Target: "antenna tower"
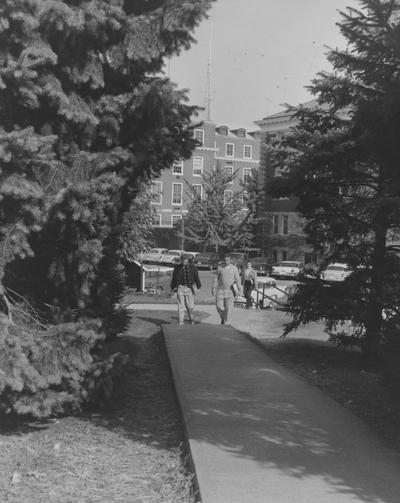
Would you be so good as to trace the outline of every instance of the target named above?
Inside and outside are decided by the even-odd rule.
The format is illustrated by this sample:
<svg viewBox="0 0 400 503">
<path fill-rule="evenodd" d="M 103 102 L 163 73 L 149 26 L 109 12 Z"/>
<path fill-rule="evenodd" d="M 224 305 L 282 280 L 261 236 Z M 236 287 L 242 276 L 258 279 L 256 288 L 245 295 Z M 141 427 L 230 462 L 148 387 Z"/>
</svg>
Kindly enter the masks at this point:
<svg viewBox="0 0 400 503">
<path fill-rule="evenodd" d="M 212 24 L 210 21 L 209 42 L 209 51 L 207 71 L 207 86 L 206 107 L 206 121 L 211 122 L 212 108 Z"/>
</svg>

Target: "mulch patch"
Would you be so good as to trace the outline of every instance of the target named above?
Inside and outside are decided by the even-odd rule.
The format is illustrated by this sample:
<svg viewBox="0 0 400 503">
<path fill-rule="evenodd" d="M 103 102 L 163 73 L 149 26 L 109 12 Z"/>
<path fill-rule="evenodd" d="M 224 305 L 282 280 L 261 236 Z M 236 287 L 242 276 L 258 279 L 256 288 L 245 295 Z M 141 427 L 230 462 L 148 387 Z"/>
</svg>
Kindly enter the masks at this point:
<svg viewBox="0 0 400 503">
<path fill-rule="evenodd" d="M 324 341 L 293 337 L 288 338 L 271 340 L 261 338 L 259 342 L 265 347 L 266 351 L 272 358 L 290 369 L 310 383 L 317 386 L 330 396 L 364 420 L 388 443 L 390 447 L 400 451 L 400 394 L 397 380 L 393 381 L 385 368 L 378 368 L 371 373 L 364 370 L 360 351 L 356 349 L 338 349 L 331 343 Z"/>
<path fill-rule="evenodd" d="M 66 417 L 45 421 L 3 423 L 0 429 L 0 502 L 5 503 L 149 503 L 192 503 L 196 500 L 192 488 L 192 475 L 186 471 L 182 425 L 160 327 L 161 322 L 171 322 L 175 313 L 158 313 L 156 322 L 150 318 L 155 314 L 148 313 L 147 319 L 139 319 L 134 316 L 127 336 L 118 340 L 119 350 L 130 354 L 130 358 L 114 399 L 105 410 L 92 411 L 77 417 Z M 147 318 L 144 311 L 142 317 Z"/>
</svg>

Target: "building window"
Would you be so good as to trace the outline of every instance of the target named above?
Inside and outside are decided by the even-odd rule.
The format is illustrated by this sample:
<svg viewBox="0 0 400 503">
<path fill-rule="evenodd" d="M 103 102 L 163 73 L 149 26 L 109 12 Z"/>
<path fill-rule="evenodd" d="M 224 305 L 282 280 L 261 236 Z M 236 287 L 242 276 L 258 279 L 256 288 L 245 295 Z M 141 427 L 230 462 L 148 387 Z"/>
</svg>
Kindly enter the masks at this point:
<svg viewBox="0 0 400 503">
<path fill-rule="evenodd" d="M 161 225 L 161 215 L 160 213 L 156 213 L 153 217 L 153 226 L 160 227 Z"/>
<path fill-rule="evenodd" d="M 181 183 L 173 183 L 172 186 L 172 204 L 175 205 L 182 205 L 182 191 L 183 187 Z"/>
<path fill-rule="evenodd" d="M 203 172 L 203 168 L 204 158 L 202 157 L 194 156 L 193 159 L 193 175 L 196 176 L 202 176 Z"/>
<path fill-rule="evenodd" d="M 193 196 L 194 198 L 198 198 L 202 199 L 203 189 L 202 184 L 194 184 L 192 185 L 193 191 Z"/>
<path fill-rule="evenodd" d="M 151 186 L 152 202 L 154 204 L 162 204 L 162 194 L 163 182 L 161 181 L 153 181 Z"/>
<path fill-rule="evenodd" d="M 243 168 L 243 182 L 246 184 L 250 182 L 252 174 L 252 169 L 250 168 Z"/>
<path fill-rule="evenodd" d="M 234 144 L 232 143 L 226 143 L 225 148 L 225 155 L 228 157 L 233 157 L 234 155 Z"/>
<path fill-rule="evenodd" d="M 226 203 L 230 201 L 232 199 L 233 195 L 233 191 L 231 190 L 224 190 L 224 203 Z"/>
<path fill-rule="evenodd" d="M 282 261 L 286 261 L 287 259 L 287 257 L 288 255 L 286 250 L 282 250 Z"/>
<path fill-rule="evenodd" d="M 228 179 L 229 176 L 229 180 L 228 183 L 233 183 L 233 166 L 230 164 L 226 164 L 225 167 L 225 175 Z"/>
<path fill-rule="evenodd" d="M 172 173 L 175 175 L 182 175 L 183 173 L 183 160 L 177 160 L 179 161 L 174 161 L 172 168 Z"/>
<path fill-rule="evenodd" d="M 288 217 L 289 216 L 285 215 L 283 217 L 283 234 L 288 234 Z"/>
<path fill-rule="evenodd" d="M 204 144 L 204 130 L 196 129 L 193 132 L 193 136 L 196 141 L 199 145 L 199 146 L 203 146 Z"/>
<path fill-rule="evenodd" d="M 274 249 L 272 252 L 273 259 L 273 263 L 275 263 L 275 265 L 278 261 L 278 255 L 277 250 Z"/>
<path fill-rule="evenodd" d="M 171 218 L 172 222 L 172 226 L 175 226 L 182 218 L 182 216 L 180 215 L 175 214 L 175 215 L 173 214 Z"/>
<path fill-rule="evenodd" d="M 278 215 L 274 215 L 273 218 L 273 233 L 275 234 L 279 234 L 279 217 Z"/>
<path fill-rule="evenodd" d="M 244 158 L 249 159 L 253 158 L 252 157 L 252 146 L 250 145 L 244 145 Z"/>
</svg>

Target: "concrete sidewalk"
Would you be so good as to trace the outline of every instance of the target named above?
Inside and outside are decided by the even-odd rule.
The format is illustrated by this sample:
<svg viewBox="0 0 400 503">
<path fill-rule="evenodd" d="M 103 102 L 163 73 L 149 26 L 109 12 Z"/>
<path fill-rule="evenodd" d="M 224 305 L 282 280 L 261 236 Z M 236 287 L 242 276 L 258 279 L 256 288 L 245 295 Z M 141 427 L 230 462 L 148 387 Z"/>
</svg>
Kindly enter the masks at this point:
<svg viewBox="0 0 400 503">
<path fill-rule="evenodd" d="M 364 423 L 344 408 L 273 361 L 256 345 L 232 327 L 208 323 L 202 323 L 194 326 L 163 325 L 163 329 L 191 453 L 203 503 L 398 503 L 400 499 L 400 457 L 386 448 Z"/>
</svg>

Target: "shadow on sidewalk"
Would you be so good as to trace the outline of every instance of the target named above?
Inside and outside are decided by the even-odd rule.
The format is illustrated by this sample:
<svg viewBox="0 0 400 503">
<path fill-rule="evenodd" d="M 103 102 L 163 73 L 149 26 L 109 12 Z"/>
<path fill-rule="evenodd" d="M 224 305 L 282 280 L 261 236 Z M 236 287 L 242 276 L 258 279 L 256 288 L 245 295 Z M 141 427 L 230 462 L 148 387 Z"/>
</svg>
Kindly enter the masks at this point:
<svg viewBox="0 0 400 503">
<path fill-rule="evenodd" d="M 295 480 L 301 480 L 301 491 L 310 489 L 310 499 L 297 498 L 293 493 L 293 501 L 314 501 L 312 494 L 329 494 L 328 502 L 398 503 L 400 491 L 400 456 L 388 450 L 363 422 L 318 390 L 309 386 L 278 364 L 274 363 L 259 349 L 238 332 L 228 327 L 203 324 L 192 335 L 179 338 L 179 331 L 171 337 L 177 340 L 174 358 L 179 369 L 181 391 L 188 413 L 190 439 L 206 445 L 217 447 L 237 458 L 254 460 L 267 469 L 269 476 L 279 484 Z M 319 486 L 325 487 L 323 491 L 318 492 Z"/>
</svg>

